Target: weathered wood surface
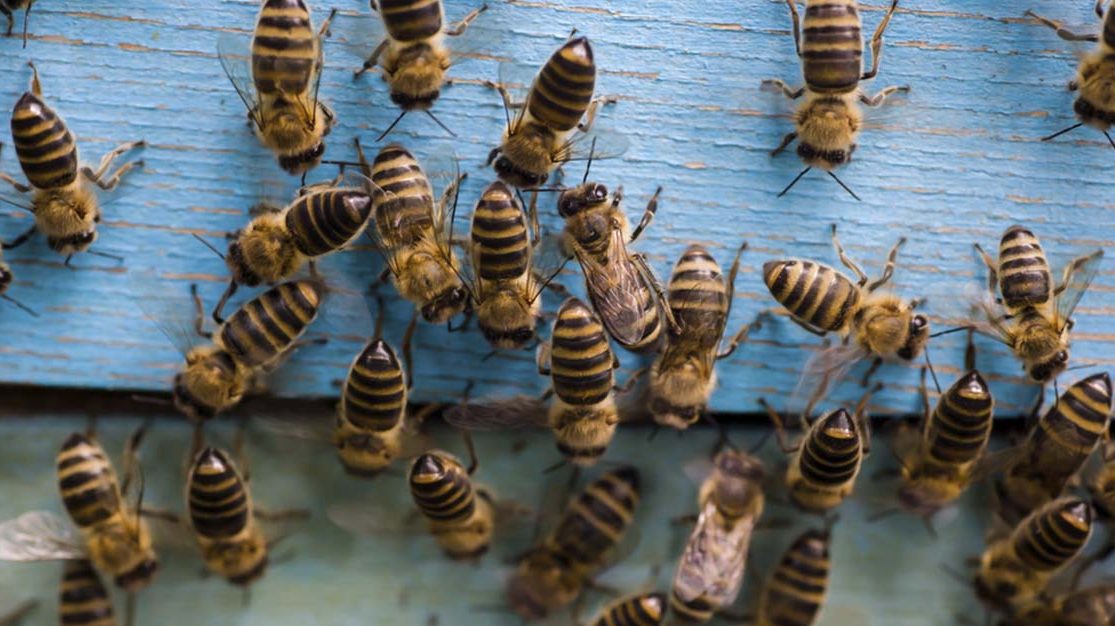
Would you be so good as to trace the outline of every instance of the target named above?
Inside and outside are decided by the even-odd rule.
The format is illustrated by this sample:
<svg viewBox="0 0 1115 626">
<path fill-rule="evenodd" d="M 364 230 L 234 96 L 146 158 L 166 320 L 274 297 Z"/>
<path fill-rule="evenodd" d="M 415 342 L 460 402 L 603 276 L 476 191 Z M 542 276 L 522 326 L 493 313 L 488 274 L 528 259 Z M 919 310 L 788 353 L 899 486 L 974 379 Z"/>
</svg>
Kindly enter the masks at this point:
<svg viewBox="0 0 1115 626">
<path fill-rule="evenodd" d="M 993 249 L 1004 227 L 1019 221 L 1034 227 L 1057 262 L 1115 239 L 1109 185 L 1115 154 L 1100 133 L 1085 129 L 1048 144 L 1037 139 L 1072 122 L 1071 96 L 1064 88 L 1082 48 L 1021 17 L 1029 7 L 1082 28 L 1097 28 L 1090 2 L 904 1 L 889 27 L 881 74 L 868 89 L 908 83 L 913 91 L 870 115 L 853 163 L 839 174 L 864 200 L 856 202 L 816 171 L 782 199 L 775 196 L 801 168 L 792 152 L 773 160 L 766 154 L 790 128 L 788 101 L 758 89 L 761 78 L 780 77 L 795 85 L 800 79 L 784 2 L 683 1 L 609 2 L 490 0 L 480 49 L 451 70 L 458 83 L 445 92 L 435 111 L 460 136 L 454 140 L 418 114 L 403 121 L 391 139 L 405 143 L 421 157 L 451 150 L 471 175 L 462 198 L 461 226 L 477 194 L 492 177 L 482 162 L 499 137 L 504 115 L 498 96 L 480 83 L 496 77 L 499 59 L 542 62 L 574 26 L 593 40 L 600 69 L 599 91 L 620 97 L 600 122 L 631 139 L 625 157 L 593 165 L 593 178 L 626 188 L 632 215 L 660 183 L 665 189 L 658 218 L 638 245 L 663 278 L 684 246 L 695 240 L 709 245 L 725 265 L 743 238 L 752 245 L 738 281 L 732 329 L 771 303 L 758 270 L 769 257 L 804 256 L 835 264 L 827 224 L 838 222 L 850 253 L 874 273 L 897 236 L 908 236 L 895 280 L 904 293 L 929 297 L 928 311 L 937 317 L 984 274 L 970 248 L 976 240 Z M 215 241 L 247 221 L 246 210 L 281 172 L 248 131 L 244 111 L 215 56 L 218 33 L 251 29 L 258 3 L 238 0 L 215 3 L 40 0 L 32 13 L 28 48 L 11 38 L 0 41 L 0 102 L 14 102 L 27 85 L 29 58 L 41 68 L 47 98 L 78 134 L 84 159 L 91 162 L 119 140 L 146 138 L 145 169 L 121 186 L 121 197 L 108 205 L 96 250 L 125 257 L 124 263 L 83 255 L 69 271 L 41 239 L 6 254 L 18 277 L 10 293 L 42 314 L 34 319 L 5 304 L 0 309 L 0 382 L 162 390 L 182 358 L 135 304 L 137 297 L 165 308 L 186 307 L 188 284 L 197 281 L 210 304 L 223 289 L 224 265 L 190 236 L 196 233 Z M 452 400 L 468 379 L 478 379 L 477 394 L 538 391 L 543 387 L 527 353 L 479 361 L 488 350 L 480 335 L 423 326 L 418 335 L 416 400 Z M 776 397 L 790 390 L 817 339 L 783 320 L 767 326 L 721 367 L 715 410 L 754 411 L 758 396 Z M 360 135 L 368 147 L 396 114 L 377 75 L 353 83 L 350 72 L 359 62 L 339 25 L 327 47 L 327 68 L 320 92 L 341 118 L 329 142 L 328 158 L 351 158 L 351 137 Z M 324 331 L 348 337 L 295 359 L 274 391 L 294 395 L 328 395 L 360 346 L 362 316 L 333 311 L 340 324 Z M 1115 270 L 1107 264 L 1076 314 L 1074 362 L 1111 366 L 1114 336 L 1108 327 L 1115 302 Z M 1020 412 L 1033 401 L 1034 389 L 1020 384 L 1018 366 L 1003 347 L 983 340 L 979 365 L 989 371 L 1003 412 Z M 888 366 L 881 374 L 889 389 L 874 402 L 877 414 L 914 411 L 917 370 Z M 367 283 L 382 267 L 372 248 L 362 245 L 323 263 L 324 269 L 353 283 Z M 933 342 L 938 375 L 947 380 L 959 371 L 963 339 L 955 335 Z M 5 206 L 0 214 L 0 236 L 9 240 L 31 223 L 25 212 Z M 392 301 L 387 335 L 399 339 L 410 310 L 404 302 Z M 865 31 L 873 30 L 884 8 L 877 2 L 864 5 Z M 364 2 L 338 2 L 343 17 L 368 13 Z M 462 17 L 475 3 L 447 2 L 450 19 Z M 6 172 L 19 170 L 9 148 L 0 164 Z M 556 227 L 556 211 L 545 205 L 545 223 Z M 860 391 L 848 384 L 838 396 L 850 400 Z M 314 17 L 322 19 L 330 6 L 318 1 Z M 136 281 L 132 276 L 152 272 L 159 281 Z M 579 289 L 580 278 L 569 274 L 562 281 Z M 625 369 L 640 365 L 628 355 Z"/>
</svg>

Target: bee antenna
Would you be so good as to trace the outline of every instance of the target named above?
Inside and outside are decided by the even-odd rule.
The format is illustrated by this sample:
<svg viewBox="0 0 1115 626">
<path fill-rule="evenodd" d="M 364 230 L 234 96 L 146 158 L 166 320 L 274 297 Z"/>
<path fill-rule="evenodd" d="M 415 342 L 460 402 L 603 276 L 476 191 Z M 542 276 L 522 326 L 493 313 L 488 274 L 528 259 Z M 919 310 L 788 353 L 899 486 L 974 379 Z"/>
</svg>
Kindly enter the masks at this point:
<svg viewBox="0 0 1115 626">
<path fill-rule="evenodd" d="M 968 330 L 972 327 L 968 326 L 961 326 L 957 327 L 930 334 L 930 338 L 932 338 L 966 330 Z"/>
<path fill-rule="evenodd" d="M 1105 130 L 1103 132 L 1106 138 L 1107 138 L 1113 149 L 1115 149 L 1115 141 L 1109 133 L 1109 132 Z"/>
<path fill-rule="evenodd" d="M 376 142 L 383 140 L 395 127 L 405 116 L 409 111 L 403 110 L 398 116 L 381 135 L 377 138 Z"/>
<path fill-rule="evenodd" d="M 1085 364 L 1080 364 L 1067 368 L 1063 371 L 1070 371 L 1090 368 L 1095 366 L 1097 364 L 1091 363 L 1083 363 Z"/>
<path fill-rule="evenodd" d="M 560 266 L 538 285 L 538 290 L 530 300 L 529 302 L 533 304 L 551 282 L 555 279 L 557 275 L 561 273 L 566 265 L 572 257 L 565 257 Z"/>
<path fill-rule="evenodd" d="M 29 14 L 33 6 L 34 2 L 29 2 L 25 10 L 24 22 L 22 35 L 23 37 L 23 48 L 25 49 L 27 45 L 28 30 Z"/>
<path fill-rule="evenodd" d="M 225 260 L 225 255 L 221 253 L 218 249 L 209 242 L 196 233 L 192 236 L 213 252 L 219 257 L 223 260 Z"/>
<path fill-rule="evenodd" d="M 1082 122 L 1070 126 L 1050 135 L 1041 138 L 1041 141 L 1049 141 L 1055 138 L 1072 131 L 1078 128 L 1084 124 Z"/>
<path fill-rule="evenodd" d="M 86 253 L 92 255 L 111 259 L 116 261 L 120 263 L 124 263 L 124 257 L 94 250 L 86 250 Z"/>
<path fill-rule="evenodd" d="M 855 199 L 858 201 L 862 201 L 862 199 L 856 194 L 842 181 L 838 178 L 834 172 L 828 171 L 828 175 L 834 179 L 841 187 Z"/>
<path fill-rule="evenodd" d="M 586 168 L 584 175 L 582 179 L 582 184 L 586 183 L 590 171 L 594 156 L 595 150 L 595 146 L 598 138 L 594 136 L 591 143 L 589 156 L 587 161 Z"/>
<path fill-rule="evenodd" d="M 776 197 L 782 197 L 789 192 L 792 187 L 806 174 L 811 170 L 811 167 L 807 167 L 795 177 Z"/>
<path fill-rule="evenodd" d="M 32 316 L 37 318 L 40 315 L 37 312 L 8 295 L 4 294 L 5 295 L 0 295 L 0 298 L 9 302 L 26 312 Z"/>
<path fill-rule="evenodd" d="M 433 112 L 427 109 L 425 112 L 432 120 L 444 130 L 452 137 L 456 138 L 458 136 L 450 129 L 437 117 L 433 113 Z"/>
<path fill-rule="evenodd" d="M 929 348 L 927 344 L 924 351 L 925 361 L 929 371 L 932 377 L 938 394 L 942 393 L 941 392 L 941 388 L 937 377 L 929 356 Z"/>
<path fill-rule="evenodd" d="M 560 469 L 566 465 L 567 461 L 563 459 L 549 466 L 543 470 L 543 474 L 549 474 Z"/>
</svg>

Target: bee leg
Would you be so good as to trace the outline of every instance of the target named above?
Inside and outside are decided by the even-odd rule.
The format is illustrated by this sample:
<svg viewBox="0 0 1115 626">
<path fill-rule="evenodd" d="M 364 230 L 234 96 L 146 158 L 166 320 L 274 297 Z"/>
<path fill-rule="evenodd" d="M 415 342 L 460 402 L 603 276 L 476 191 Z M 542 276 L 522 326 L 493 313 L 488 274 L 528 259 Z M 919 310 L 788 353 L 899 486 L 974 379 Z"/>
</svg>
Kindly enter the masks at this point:
<svg viewBox="0 0 1115 626">
<path fill-rule="evenodd" d="M 623 385 L 618 385 L 614 387 L 614 391 L 620 395 L 625 394 L 631 390 L 642 377 L 649 371 L 649 367 L 642 367 L 631 374 Z"/>
<path fill-rule="evenodd" d="M 801 46 L 800 21 L 799 14 L 795 4 L 795 0 L 786 0 L 790 13 L 796 52 L 798 57 L 802 57 Z"/>
<path fill-rule="evenodd" d="M 911 90 L 909 85 L 893 85 L 885 88 L 874 95 L 869 97 L 865 94 L 860 94 L 859 98 L 862 103 L 870 107 L 876 107 L 880 105 L 890 96 L 896 92 L 907 93 Z"/>
<path fill-rule="evenodd" d="M 801 443 L 791 443 L 786 432 L 782 416 L 771 406 L 766 402 L 764 398 L 759 398 L 758 401 L 770 418 L 774 426 L 776 438 L 780 446 L 784 453 L 789 454 L 797 451 Z"/>
<path fill-rule="evenodd" d="M 306 509 L 287 509 L 271 511 L 255 506 L 252 513 L 258 518 L 264 521 L 273 522 L 280 522 L 297 521 L 309 519 L 312 514 L 310 510 Z"/>
<path fill-rule="evenodd" d="M 789 99 L 794 100 L 801 97 L 805 91 L 805 86 L 794 89 L 790 88 L 785 82 L 780 79 L 765 79 L 761 82 L 760 89 L 767 91 L 781 91 L 783 95 Z"/>
<path fill-rule="evenodd" d="M 871 447 L 871 432 L 870 419 L 867 413 L 868 405 L 872 396 L 883 388 L 882 383 L 878 383 L 866 392 L 857 404 L 854 416 L 858 428 L 861 434 L 862 444 L 862 454 L 865 456 L 869 454 Z"/>
<path fill-rule="evenodd" d="M 770 152 L 770 157 L 776 157 L 789 146 L 792 142 L 796 140 L 798 136 L 796 132 L 790 132 L 784 136 L 782 140 L 778 146 Z"/>
<path fill-rule="evenodd" d="M 1082 34 L 1071 31 L 1066 28 L 1059 22 L 1039 15 L 1031 10 L 1026 10 L 1025 15 L 1032 17 L 1042 24 L 1055 30 L 1057 35 L 1061 38 L 1067 41 L 1075 41 L 1098 42 L 1100 37 L 1095 33 Z M 1102 19 L 1102 3 L 1098 3 L 1097 7 Z"/>
<path fill-rule="evenodd" d="M 906 242 L 906 237 L 900 237 L 899 239 L 889 252 L 887 258 L 882 275 L 876 280 L 867 285 L 867 291 L 871 292 L 883 286 L 891 280 L 896 264 L 897 256 L 900 249 Z"/>
<path fill-rule="evenodd" d="M 388 40 L 385 39 L 379 43 L 368 58 L 364 61 L 362 66 L 358 70 L 354 71 L 354 80 L 358 78 L 368 71 L 375 67 L 378 63 L 380 57 L 388 44 Z"/>
<path fill-rule="evenodd" d="M 550 342 L 545 341 L 539 343 L 536 353 L 536 364 L 539 374 L 543 376 L 549 376 L 551 373 L 551 346 Z"/>
<path fill-rule="evenodd" d="M 129 488 L 135 479 L 139 471 L 138 449 L 141 445 L 147 429 L 147 422 L 144 422 L 130 435 L 125 447 L 123 455 L 123 476 L 121 486 L 121 493 L 127 493 Z"/>
<path fill-rule="evenodd" d="M 230 281 L 228 286 L 210 315 L 217 325 L 223 324 L 224 320 L 222 313 L 224 307 L 228 301 L 236 292 L 238 288 L 238 284 L 234 281 Z"/>
<path fill-rule="evenodd" d="M 0 249 L 6 250 L 15 248 L 26 242 L 36 231 L 37 227 L 33 223 L 33 225 L 10 242 L 0 242 Z"/>
<path fill-rule="evenodd" d="M 402 345 L 402 349 L 406 374 L 406 382 L 408 391 L 413 387 L 413 372 L 412 343 L 413 337 L 417 327 L 417 320 L 418 312 L 415 308 L 404 334 Z"/>
<path fill-rule="evenodd" d="M 456 37 L 462 35 L 476 18 L 482 13 L 488 9 L 488 5 L 486 3 L 470 12 L 461 20 L 445 31 L 445 34 L 452 37 Z"/>
<path fill-rule="evenodd" d="M 488 88 L 497 90 L 501 96 L 503 100 L 505 111 L 509 111 L 516 108 L 520 108 L 526 103 L 515 103 L 508 89 L 501 83 L 489 80 L 485 80 L 483 84 Z"/>
<path fill-rule="evenodd" d="M 27 193 L 33 190 L 31 186 L 20 183 L 7 174 L 0 171 L 0 180 L 8 183 L 9 184 L 20 193 Z"/>
<path fill-rule="evenodd" d="M 13 13 L 5 4 L 0 3 L 0 14 L 3 14 L 7 20 L 6 36 L 12 36 L 14 27 L 14 18 Z M 0 624 L 8 624 L 8 621 L 2 621 Z M 11 621 L 11 623 L 15 623 L 19 619 Z"/>
<path fill-rule="evenodd" d="M 875 374 L 884 361 L 881 357 L 876 357 L 872 362 L 868 369 L 863 376 L 861 380 L 861 387 L 867 387 L 870 382 L 871 377 Z"/>
<path fill-rule="evenodd" d="M 205 317 L 203 304 L 198 292 L 196 283 L 190 286 L 191 297 L 195 306 L 195 317 L 194 324 L 195 332 L 201 337 L 207 339 L 212 339 L 212 333 L 204 330 L 204 319 Z"/>
<path fill-rule="evenodd" d="M 673 314 L 672 310 L 668 305 L 667 297 L 659 282 L 647 262 L 644 256 L 640 254 L 635 254 L 630 257 L 642 276 L 646 286 L 654 291 L 660 311 L 666 319 L 671 334 L 676 335 L 681 334 L 681 328 Z"/>
<path fill-rule="evenodd" d="M 834 247 L 842 264 L 856 274 L 858 287 L 862 287 L 868 282 L 868 278 L 861 268 L 847 256 L 844 249 L 837 236 L 837 224 L 831 223 L 831 239 Z"/>
<path fill-rule="evenodd" d="M 106 191 L 111 191 L 116 187 L 123 176 L 134 167 L 143 165 L 143 161 L 130 162 L 122 166 L 109 176 L 105 178 L 107 172 L 116 158 L 134 149 L 147 146 L 145 139 L 121 144 L 103 156 L 95 171 L 87 166 L 82 167 L 81 172 L 86 178 Z"/>
<path fill-rule="evenodd" d="M 578 124 L 578 130 L 583 133 L 590 131 L 594 124 L 598 112 L 601 106 L 618 103 L 618 98 L 614 96 L 598 96 L 591 101 L 587 109 L 584 120 Z"/>
<path fill-rule="evenodd" d="M 716 360 L 721 360 L 727 358 L 733 354 L 740 344 L 746 341 L 751 331 L 761 329 L 763 320 L 769 317 L 769 311 L 765 310 L 757 314 L 755 318 L 749 323 L 740 328 L 731 340 L 725 349 L 716 355 Z"/>
<path fill-rule="evenodd" d="M 531 200 L 529 205 L 528 214 L 532 235 L 531 243 L 533 247 L 539 244 L 542 236 L 538 208 L 538 203 L 539 191 L 534 191 L 531 196 Z"/>
<path fill-rule="evenodd" d="M 1057 298 L 1071 285 L 1073 276 L 1084 267 L 1091 263 L 1095 262 L 1097 258 L 1102 257 L 1102 250 L 1098 250 L 1091 254 L 1076 258 L 1064 268 L 1061 282 L 1054 288 L 1053 297 Z"/>
<path fill-rule="evenodd" d="M 824 337 L 827 335 L 827 331 L 816 328 L 804 321 L 790 315 L 789 319 L 798 326 L 811 333 L 820 337 Z"/>
<path fill-rule="evenodd" d="M 333 8 L 330 12 L 326 19 L 319 28 L 318 37 L 322 38 L 331 36 L 331 29 L 330 31 L 331 24 L 339 9 Z"/>
<path fill-rule="evenodd" d="M 892 0 L 890 7 L 877 27 L 871 39 L 872 61 L 872 65 L 870 70 L 862 74 L 861 80 L 866 80 L 874 78 L 877 75 L 880 65 L 883 40 L 883 35 L 888 25 L 890 20 L 897 8 L 898 0 Z"/>
<path fill-rule="evenodd" d="M 30 599 L 22 603 L 10 612 L 0 616 L 0 626 L 16 626 L 38 606 L 38 600 L 34 599 Z M 10 13 L 0 4 L 0 10 L 9 14 L 9 35 L 11 34 Z"/>
<path fill-rule="evenodd" d="M 652 221 L 658 208 L 658 200 L 662 191 L 662 186 L 658 186 L 648 203 L 640 222 L 632 233 L 628 243 L 632 243 L 636 241 L 643 231 Z"/>
</svg>

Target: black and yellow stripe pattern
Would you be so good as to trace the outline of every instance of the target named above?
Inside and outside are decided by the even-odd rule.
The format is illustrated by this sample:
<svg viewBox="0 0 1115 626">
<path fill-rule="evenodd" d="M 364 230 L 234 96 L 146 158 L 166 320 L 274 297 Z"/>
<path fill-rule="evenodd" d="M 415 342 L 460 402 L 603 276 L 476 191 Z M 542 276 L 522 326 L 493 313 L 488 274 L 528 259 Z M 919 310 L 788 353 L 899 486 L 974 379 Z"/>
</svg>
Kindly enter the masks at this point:
<svg viewBox="0 0 1115 626">
<path fill-rule="evenodd" d="M 802 26 L 801 52 L 804 80 L 811 91 L 819 93 L 846 93 L 857 89 L 862 73 L 863 40 L 861 30 L 861 20 L 855 0 L 807 0 Z"/>
<path fill-rule="evenodd" d="M 424 516 L 433 521 L 448 524 L 457 524 L 465 522 L 471 518 L 476 508 L 476 496 L 468 474 L 459 462 L 445 454 L 436 451 L 419 456 L 412 464 L 408 479 L 411 495 L 417 507 Z"/>
<path fill-rule="evenodd" d="M 1110 376 L 1104 371 L 1079 381 L 1068 388 L 1061 396 L 1056 404 L 1042 417 L 1030 443 L 1040 453 L 1050 448 L 1050 458 L 1056 454 L 1064 464 L 1066 454 L 1082 462 L 1090 454 L 1106 430 L 1112 406 L 1112 390 Z M 1069 473 L 1075 473 L 1074 468 Z"/>
<path fill-rule="evenodd" d="M 587 38 L 581 37 L 568 41 L 550 57 L 535 79 L 527 99 L 527 110 L 536 121 L 547 128 L 558 131 L 568 131 L 577 127 L 593 99 L 596 71 L 592 48 Z"/>
<path fill-rule="evenodd" d="M 392 144 L 383 148 L 375 157 L 370 177 L 378 188 L 373 195 L 375 216 L 379 233 L 385 244 L 395 249 L 412 245 L 422 239 L 432 236 L 434 195 L 426 175 L 415 157 L 401 145 Z"/>
<path fill-rule="evenodd" d="M 841 408 L 824 415 L 810 428 L 802 445 L 797 462 L 801 477 L 801 483 L 792 487 L 791 498 L 801 507 L 812 510 L 821 510 L 828 508 L 815 499 L 815 495 L 832 495 L 849 488 L 858 474 L 862 460 L 863 448 L 860 434 L 852 417 L 846 410 Z"/>
<path fill-rule="evenodd" d="M 30 184 L 37 189 L 55 189 L 72 185 L 78 178 L 78 153 L 75 138 L 61 118 L 36 94 L 26 91 L 13 108 L 11 120 L 11 129 L 13 140 L 20 165 Z"/>
<path fill-rule="evenodd" d="M 121 512 L 122 502 L 116 475 L 104 450 L 97 442 L 79 433 L 73 433 L 64 443 L 56 459 L 57 475 L 63 503 L 70 517 L 79 528 L 85 529 L 107 521 Z"/>
<path fill-rule="evenodd" d="M 756 626 L 811 626 L 815 622 L 825 598 L 831 565 L 829 553 L 830 536 L 827 531 L 808 530 L 797 538 L 781 559 L 767 583 L 760 600 L 759 619 Z"/>
<path fill-rule="evenodd" d="M 1020 225 L 1014 225 L 1005 232 L 1000 243 L 998 263 L 998 274 L 999 286 L 1004 305 L 1011 311 L 1016 311 L 1025 307 L 1042 305 L 1048 302 L 1052 296 L 1053 283 L 1048 262 L 1039 241 L 1032 231 Z"/>
<path fill-rule="evenodd" d="M 796 318 L 821 331 L 836 331 L 846 327 L 850 323 L 852 315 L 857 311 L 862 297 L 860 289 L 844 275 L 831 267 L 805 260 L 768 261 L 763 265 L 764 281 L 773 297 Z"/>
<path fill-rule="evenodd" d="M 472 217 L 470 233 L 473 255 L 473 265 L 478 278 L 484 281 L 508 281 L 527 276 L 530 269 L 530 236 L 523 208 L 509 187 L 500 180 L 488 186 L 482 194 L 476 206 Z"/>
<path fill-rule="evenodd" d="M 250 368 L 256 368 L 268 366 L 284 355 L 315 318 L 323 296 L 322 286 L 315 281 L 301 280 L 280 284 L 245 304 L 226 320 L 219 330 L 219 343 L 240 365 Z"/>
<path fill-rule="evenodd" d="M 591 622 L 591 626 L 658 626 L 664 622 L 666 614 L 666 599 L 663 593 L 646 593 L 632 596 L 618 600 L 605 608 L 601 615 Z"/>
<path fill-rule="evenodd" d="M 317 61 L 317 38 L 312 26 L 310 12 L 303 0 L 265 0 L 258 17 L 251 46 L 252 78 L 257 91 L 262 95 L 281 95 L 293 98 L 307 93 L 311 87 Z"/>
<path fill-rule="evenodd" d="M 390 38 L 400 42 L 410 42 L 419 41 L 433 37 L 441 32 L 443 25 L 443 13 L 441 0 L 378 0 L 378 9 Z"/>
<path fill-rule="evenodd" d="M 59 623 L 63 626 L 116 626 L 116 621 L 110 596 L 90 561 L 86 560 L 74 560 L 66 562 L 59 592 Z"/>
<path fill-rule="evenodd" d="M 206 448 L 196 458 L 188 478 L 188 506 L 191 525 L 196 534 L 207 539 L 224 540 L 236 537 L 247 529 L 251 520 L 251 504 L 245 482 L 223 452 L 213 448 Z"/>
<path fill-rule="evenodd" d="M 404 417 L 407 401 L 407 390 L 404 371 L 392 347 L 382 339 L 373 339 L 355 359 L 349 370 L 342 396 L 341 417 L 358 429 L 379 432 L 389 431 L 397 426 Z"/>
<path fill-rule="evenodd" d="M 575 406 L 590 406 L 602 402 L 611 395 L 614 384 L 614 357 L 602 324 L 594 312 L 582 300 L 571 298 L 564 302 L 558 312 L 553 328 L 551 342 L 551 377 L 555 394 L 565 403 Z"/>
<path fill-rule="evenodd" d="M 924 432 L 924 445 L 928 463 L 938 466 L 951 467 L 972 463 L 978 459 L 988 444 L 992 426 L 994 402 L 988 386 L 980 373 L 974 370 L 967 373 L 958 380 L 942 395 L 929 419 Z"/>
<path fill-rule="evenodd" d="M 315 257 L 338 250 L 359 234 L 365 226 L 371 213 L 372 203 L 370 196 L 358 190 L 336 188 L 308 194 L 299 198 L 285 213 L 285 223 L 300 253 L 309 257 Z"/>
<path fill-rule="evenodd" d="M 724 280 L 720 266 L 708 251 L 702 246 L 694 244 L 687 248 L 676 263 L 668 285 L 668 303 L 676 320 L 683 330 L 688 340 L 685 344 L 686 348 L 714 355 L 719 344 L 732 296 Z"/>
<path fill-rule="evenodd" d="M 640 499 L 640 477 L 637 469 L 631 466 L 622 466 L 605 474 L 591 484 L 573 501 L 554 532 L 551 539 L 554 552 L 563 555 L 576 566 L 588 571 L 599 567 L 612 549 L 620 543 L 634 516 L 635 509 Z"/>
<path fill-rule="evenodd" d="M 1078 555 L 1090 538 L 1093 515 L 1091 507 L 1085 500 L 1071 497 L 1051 502 L 1026 518 L 1012 533 L 1011 540 L 1015 554 L 1024 565 L 1038 572 L 1052 572 L 1058 570 Z"/>
</svg>

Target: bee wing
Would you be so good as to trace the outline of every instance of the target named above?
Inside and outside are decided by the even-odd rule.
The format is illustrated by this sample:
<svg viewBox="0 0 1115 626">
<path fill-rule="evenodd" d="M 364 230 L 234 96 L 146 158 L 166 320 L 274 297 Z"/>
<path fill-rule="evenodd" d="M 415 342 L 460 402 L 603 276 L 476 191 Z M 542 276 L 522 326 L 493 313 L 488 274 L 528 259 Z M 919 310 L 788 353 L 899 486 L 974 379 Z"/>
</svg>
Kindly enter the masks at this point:
<svg viewBox="0 0 1115 626">
<path fill-rule="evenodd" d="M 505 44 L 512 30 L 501 26 L 488 16 L 482 13 L 470 24 L 465 32 L 456 37 L 446 36 L 443 41 L 449 47 L 455 63 L 470 56 L 490 56 L 508 48 Z M 447 14 L 445 23 L 447 28 L 452 27 L 454 23 L 449 21 Z M 463 12 L 458 18 L 464 18 Z"/>
<path fill-rule="evenodd" d="M 261 123 L 258 115 L 259 99 L 252 80 L 251 65 L 251 36 L 244 33 L 222 32 L 219 37 L 217 46 L 218 54 L 222 67 L 248 111 L 250 118 L 258 129 Z"/>
<path fill-rule="evenodd" d="M 818 404 L 840 384 L 854 365 L 869 355 L 868 351 L 856 343 L 845 343 L 841 342 L 824 348 L 811 356 L 807 361 L 788 405 L 794 410 L 804 409 L 812 398 Z"/>
<path fill-rule="evenodd" d="M 137 272 L 129 274 L 130 296 L 146 320 L 155 326 L 174 348 L 184 356 L 192 349 L 206 340 L 196 333 L 195 325 L 195 306 L 189 294 L 181 292 L 181 283 L 173 283 L 154 273 Z M 209 318 L 203 315 L 203 321 Z"/>
<path fill-rule="evenodd" d="M 338 527 L 354 535 L 363 536 L 381 536 L 386 533 L 400 533 L 417 532 L 422 526 L 413 523 L 416 516 L 416 510 L 402 507 L 391 508 L 367 501 L 346 501 L 329 506 L 326 511 L 326 517 Z"/>
<path fill-rule="evenodd" d="M 510 128 L 517 128 L 527 108 L 527 103 L 534 80 L 540 71 L 541 65 L 535 65 L 517 61 L 501 61 L 498 67 L 498 82 L 507 92 L 517 110 L 513 111 L 506 111 Z"/>
<path fill-rule="evenodd" d="M 331 28 L 333 32 L 331 40 L 344 51 L 344 63 L 352 65 L 354 70 L 370 58 L 380 43 L 386 39 L 387 35 L 383 20 L 376 11 L 351 13 L 343 9 L 335 18 Z"/>
<path fill-rule="evenodd" d="M 975 464 L 969 476 L 970 482 L 976 482 L 1004 472 L 1022 460 L 1029 451 L 1026 442 L 993 452 L 986 451 Z"/>
<path fill-rule="evenodd" d="M 586 288 L 593 306 L 610 335 L 622 344 L 629 345 L 639 342 L 644 333 L 642 304 L 639 295 L 644 287 L 641 275 L 628 257 L 625 242 L 626 234 L 614 227 L 605 262 L 601 263 L 578 247 L 573 248 L 586 279 Z"/>
<path fill-rule="evenodd" d="M 445 421 L 458 428 L 469 430 L 500 430 L 548 426 L 548 415 L 545 402 L 537 397 L 522 395 L 476 403 L 460 404 L 447 409 L 443 415 Z"/>
<path fill-rule="evenodd" d="M 538 245 L 532 247 L 530 251 L 531 287 L 529 294 L 532 302 L 538 298 L 547 285 L 563 272 L 566 265 L 571 258 L 564 249 L 560 237 L 552 236 L 543 236 Z"/>
<path fill-rule="evenodd" d="M 630 145 L 630 141 L 628 137 L 611 128 L 598 128 L 594 126 L 591 130 L 584 132 L 576 132 L 568 139 L 563 148 L 564 158 L 559 159 L 563 162 L 588 161 L 591 157 L 593 161 L 620 157 L 626 153 Z"/>
<path fill-rule="evenodd" d="M 1087 255 L 1072 260 L 1066 268 L 1067 281 L 1057 287 L 1062 290 L 1056 301 L 1056 311 L 1059 324 L 1059 329 L 1068 323 L 1077 305 L 1095 277 L 1103 257 L 1103 250 L 1101 249 Z"/>
<path fill-rule="evenodd" d="M 754 520 L 741 520 L 729 529 L 715 522 L 715 504 L 709 501 L 701 513 L 685 546 L 674 580 L 673 590 L 685 601 L 691 601 L 703 597 L 715 606 L 725 606 L 734 601 L 741 587 L 747 554 L 754 524 Z"/>
<path fill-rule="evenodd" d="M 80 535 L 69 521 L 53 513 L 46 511 L 30 511 L 10 520 L 0 523 L 0 560 L 25 562 L 30 561 L 80 559 L 88 556 Z"/>
<path fill-rule="evenodd" d="M 258 416 L 252 415 L 252 427 L 258 427 L 266 432 L 284 437 L 327 443 L 332 443 L 333 431 L 333 420 L 321 419 L 308 419 L 304 416 L 298 415 L 270 415 Z"/>
</svg>

